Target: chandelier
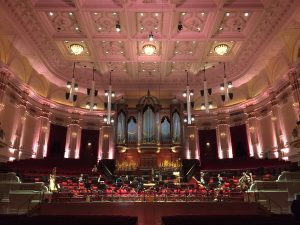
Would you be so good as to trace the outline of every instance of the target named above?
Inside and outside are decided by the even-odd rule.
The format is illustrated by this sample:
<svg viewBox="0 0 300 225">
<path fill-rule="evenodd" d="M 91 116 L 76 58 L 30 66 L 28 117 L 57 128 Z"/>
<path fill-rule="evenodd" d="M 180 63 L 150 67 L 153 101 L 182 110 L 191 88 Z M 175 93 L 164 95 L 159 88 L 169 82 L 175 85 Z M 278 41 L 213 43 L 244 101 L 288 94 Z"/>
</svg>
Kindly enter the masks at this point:
<svg viewBox="0 0 300 225">
<path fill-rule="evenodd" d="M 82 45 L 78 44 L 74 44 L 70 45 L 71 50 L 73 54 L 78 55 L 79 55 L 83 52 L 84 48 Z"/>
<path fill-rule="evenodd" d="M 155 53 L 156 49 L 156 47 L 155 46 L 151 44 L 146 44 L 148 45 L 143 46 L 143 50 L 146 55 L 153 55 Z"/>
<path fill-rule="evenodd" d="M 217 45 L 214 49 L 214 50 L 217 54 L 222 56 L 223 55 L 227 53 L 229 47 L 227 46 L 229 45 L 223 44 L 219 44 L 221 45 Z"/>
</svg>

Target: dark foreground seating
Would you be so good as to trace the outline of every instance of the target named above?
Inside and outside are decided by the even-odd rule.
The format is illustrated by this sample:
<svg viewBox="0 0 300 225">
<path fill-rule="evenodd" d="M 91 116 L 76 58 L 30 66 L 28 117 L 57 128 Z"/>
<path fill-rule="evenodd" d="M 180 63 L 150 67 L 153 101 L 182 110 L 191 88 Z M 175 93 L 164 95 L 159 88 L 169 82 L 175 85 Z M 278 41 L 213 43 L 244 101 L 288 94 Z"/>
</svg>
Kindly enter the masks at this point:
<svg viewBox="0 0 300 225">
<path fill-rule="evenodd" d="M 34 225 L 122 225 L 137 225 L 137 221 L 138 221 L 137 217 L 115 216 L 36 216 L 30 217 L 26 216 L 6 215 L 0 215 L 0 225 L 15 225 L 19 224 Z"/>
<path fill-rule="evenodd" d="M 250 216 L 171 216 L 162 218 L 162 225 L 295 225 L 299 225 L 300 221 L 297 221 L 293 216 L 289 215 L 282 215 L 260 216 L 255 216 Z"/>
</svg>

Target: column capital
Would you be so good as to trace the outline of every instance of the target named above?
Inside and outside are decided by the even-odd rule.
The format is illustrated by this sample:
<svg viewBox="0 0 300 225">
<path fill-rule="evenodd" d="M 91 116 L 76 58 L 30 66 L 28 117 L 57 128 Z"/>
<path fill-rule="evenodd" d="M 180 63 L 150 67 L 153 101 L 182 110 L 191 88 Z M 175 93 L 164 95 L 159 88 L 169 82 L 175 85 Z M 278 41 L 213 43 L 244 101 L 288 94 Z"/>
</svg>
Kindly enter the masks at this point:
<svg viewBox="0 0 300 225">
<path fill-rule="evenodd" d="M 293 89 L 296 85 L 299 89 L 299 85 L 300 69 L 298 68 L 296 68 L 292 70 L 288 73 L 289 78 L 289 82 Z"/>
<path fill-rule="evenodd" d="M 45 105 L 47 104 L 43 105 L 42 109 L 41 107 L 38 113 L 39 117 L 41 118 L 45 118 L 49 120 L 50 117 L 52 113 L 50 111 L 50 105 Z"/>
</svg>

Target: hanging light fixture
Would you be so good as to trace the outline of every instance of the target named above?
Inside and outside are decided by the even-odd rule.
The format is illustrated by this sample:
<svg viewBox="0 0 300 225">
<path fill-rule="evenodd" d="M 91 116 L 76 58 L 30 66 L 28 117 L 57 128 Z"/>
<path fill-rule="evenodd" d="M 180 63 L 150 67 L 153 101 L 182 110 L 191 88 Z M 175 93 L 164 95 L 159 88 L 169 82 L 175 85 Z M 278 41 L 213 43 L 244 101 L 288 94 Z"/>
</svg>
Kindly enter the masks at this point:
<svg viewBox="0 0 300 225">
<path fill-rule="evenodd" d="M 120 32 L 121 30 L 121 25 L 119 23 L 119 21 L 118 21 L 115 27 L 116 31 L 116 32 Z"/>
<path fill-rule="evenodd" d="M 103 121 L 108 124 L 108 116 L 106 115 L 103 116 Z M 109 121 L 110 121 L 111 125 L 112 124 L 114 123 L 114 119 L 112 116 Z"/>
<path fill-rule="evenodd" d="M 183 26 L 181 22 L 182 21 L 179 21 L 178 25 L 177 29 L 178 27 L 178 31 L 182 31 L 183 30 Z"/>
<path fill-rule="evenodd" d="M 153 32 L 151 32 L 148 37 L 149 41 L 152 41 L 150 42 L 154 41 L 154 35 L 151 33 Z"/>
<path fill-rule="evenodd" d="M 183 97 L 187 98 L 186 99 L 187 105 L 187 121 L 185 121 L 189 124 L 191 124 L 194 120 L 193 118 L 192 120 L 191 110 L 193 103 L 191 102 L 191 98 L 194 94 L 193 90 L 190 90 L 190 88 L 188 80 L 188 71 L 186 71 L 187 75 L 187 80 L 186 91 L 183 92 Z"/>
<path fill-rule="evenodd" d="M 204 96 L 204 103 L 202 103 L 201 108 L 201 110 L 206 110 L 206 112 L 209 112 L 209 109 L 213 108 L 212 107 L 212 102 L 209 102 L 208 95 L 209 97 L 212 93 L 212 88 L 207 88 L 207 83 L 205 71 L 207 70 L 205 70 L 205 66 L 204 64 L 204 68 L 203 70 L 204 74 L 203 85 L 203 90 L 200 90 L 200 93 L 203 98 Z"/>
<path fill-rule="evenodd" d="M 82 45 L 78 44 L 72 44 L 71 43 L 70 48 L 73 54 L 78 55 L 79 55 L 84 51 L 84 47 Z"/>
<path fill-rule="evenodd" d="M 73 74 L 72 79 L 71 81 L 67 81 L 67 85 L 66 85 L 68 89 L 66 93 L 66 99 L 70 101 L 71 102 L 75 102 L 77 99 L 76 91 L 78 91 L 78 85 L 79 84 L 75 83 L 75 63 L 74 61 L 73 68 Z"/>
<path fill-rule="evenodd" d="M 91 111 L 96 110 L 97 108 L 97 104 L 95 102 L 95 98 L 98 94 L 98 90 L 95 89 L 95 83 L 94 76 L 95 68 L 93 67 L 92 77 L 92 81 L 91 88 L 87 88 L 87 95 L 91 96 L 90 97 L 89 102 L 87 102 L 86 107 L 88 109 Z"/>
<path fill-rule="evenodd" d="M 109 86 L 108 90 L 105 90 L 105 95 L 107 98 L 107 115 L 105 120 L 105 116 L 104 118 L 104 122 L 106 122 L 108 124 L 114 123 L 114 120 L 111 115 L 112 99 L 114 96 L 115 98 L 115 93 L 116 92 L 112 91 L 111 78 L 111 71 L 110 73 Z"/>
<path fill-rule="evenodd" d="M 226 72 L 225 61 L 224 64 L 224 80 L 222 84 L 220 84 L 220 90 L 225 92 L 225 93 L 221 95 L 221 100 L 224 102 L 228 102 L 228 101 L 233 99 L 233 93 L 231 92 L 229 92 L 229 88 L 230 90 L 233 86 L 232 82 L 230 81 L 227 82 L 227 77 Z"/>
</svg>

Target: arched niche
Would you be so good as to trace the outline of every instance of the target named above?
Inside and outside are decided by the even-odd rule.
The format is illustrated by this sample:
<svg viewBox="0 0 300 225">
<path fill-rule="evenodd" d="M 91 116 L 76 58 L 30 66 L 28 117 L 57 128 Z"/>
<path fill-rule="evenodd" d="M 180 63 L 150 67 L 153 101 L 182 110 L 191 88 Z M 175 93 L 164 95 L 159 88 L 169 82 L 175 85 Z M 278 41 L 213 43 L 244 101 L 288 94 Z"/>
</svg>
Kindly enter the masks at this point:
<svg viewBox="0 0 300 225">
<path fill-rule="evenodd" d="M 173 110 L 175 111 L 172 114 L 171 120 L 172 132 L 172 143 L 175 144 L 179 144 L 181 141 L 181 125 L 182 127 L 181 121 L 180 114 L 177 110 Z"/>
<path fill-rule="evenodd" d="M 160 123 L 161 129 L 161 143 L 166 144 L 164 143 L 169 144 L 171 141 L 171 129 L 170 120 L 167 116 L 163 116 L 163 118 L 161 120 L 161 125 Z"/>
<path fill-rule="evenodd" d="M 128 119 L 127 124 L 128 141 L 129 144 L 133 144 L 137 143 L 137 121 L 135 117 L 134 116 L 130 116 Z"/>
<path fill-rule="evenodd" d="M 159 133 L 159 123 L 160 121 L 159 114 L 161 107 L 157 98 L 153 96 L 152 97 L 149 91 L 148 91 L 146 96 L 144 96 L 140 98 L 137 106 L 139 130 L 138 129 L 139 135 L 139 142 L 143 143 L 144 144 L 154 144 L 158 142 L 160 134 Z"/>
<path fill-rule="evenodd" d="M 126 115 L 124 111 L 122 110 L 121 109 L 118 113 L 117 118 L 117 144 L 125 144 L 126 138 Z"/>
</svg>

